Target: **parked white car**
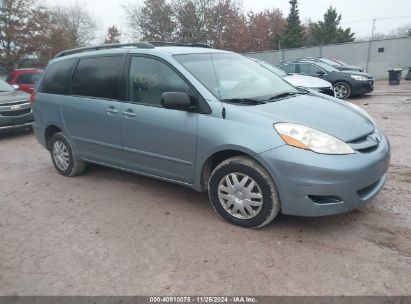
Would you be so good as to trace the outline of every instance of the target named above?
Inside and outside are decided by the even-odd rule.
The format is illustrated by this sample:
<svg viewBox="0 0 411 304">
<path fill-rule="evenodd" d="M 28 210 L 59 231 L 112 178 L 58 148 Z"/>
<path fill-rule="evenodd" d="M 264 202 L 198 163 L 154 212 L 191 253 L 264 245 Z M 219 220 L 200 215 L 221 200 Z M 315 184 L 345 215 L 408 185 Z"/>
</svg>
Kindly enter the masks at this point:
<svg viewBox="0 0 411 304">
<path fill-rule="evenodd" d="M 264 61 L 253 58 L 249 58 L 251 59 L 272 72 L 277 75 L 281 77 L 285 80 L 291 84 L 296 87 L 302 87 L 302 88 L 315 90 L 322 93 L 336 97 L 331 83 L 325 80 L 315 77 L 308 76 L 295 74 L 288 74 L 282 70 Z"/>
</svg>

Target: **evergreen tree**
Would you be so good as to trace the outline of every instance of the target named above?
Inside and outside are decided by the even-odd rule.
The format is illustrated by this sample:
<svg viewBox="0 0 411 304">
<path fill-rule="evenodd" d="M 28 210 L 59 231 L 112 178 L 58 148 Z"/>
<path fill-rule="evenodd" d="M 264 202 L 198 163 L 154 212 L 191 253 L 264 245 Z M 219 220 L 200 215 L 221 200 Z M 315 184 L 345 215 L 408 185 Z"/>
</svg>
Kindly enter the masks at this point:
<svg viewBox="0 0 411 304">
<path fill-rule="evenodd" d="M 335 8 L 329 7 L 327 11 L 324 15 L 324 20 L 317 23 L 314 27 L 313 33 L 314 39 L 314 44 L 324 44 L 341 43 L 350 42 L 354 41 L 354 33 L 351 33 L 351 28 L 344 29 L 339 26 L 342 18 L 337 12 Z"/>
<path fill-rule="evenodd" d="M 291 6 L 289 14 L 287 18 L 287 24 L 283 33 L 281 41 L 283 47 L 288 48 L 297 48 L 302 46 L 303 42 L 304 34 L 304 30 L 301 24 L 299 15 L 298 6 L 297 0 L 290 0 L 289 2 Z"/>
</svg>

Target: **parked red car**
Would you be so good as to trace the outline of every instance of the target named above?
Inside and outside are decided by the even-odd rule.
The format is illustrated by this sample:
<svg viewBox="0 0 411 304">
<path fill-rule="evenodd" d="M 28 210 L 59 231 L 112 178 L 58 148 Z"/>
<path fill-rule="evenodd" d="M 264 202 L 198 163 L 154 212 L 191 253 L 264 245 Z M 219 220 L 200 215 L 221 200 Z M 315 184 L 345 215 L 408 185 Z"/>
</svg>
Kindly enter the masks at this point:
<svg viewBox="0 0 411 304">
<path fill-rule="evenodd" d="M 32 92 L 34 88 L 36 83 L 43 71 L 44 70 L 31 68 L 29 69 L 19 69 L 15 70 L 8 75 L 6 79 L 6 82 L 13 86 L 16 90 L 17 89 L 30 93 Z"/>
</svg>

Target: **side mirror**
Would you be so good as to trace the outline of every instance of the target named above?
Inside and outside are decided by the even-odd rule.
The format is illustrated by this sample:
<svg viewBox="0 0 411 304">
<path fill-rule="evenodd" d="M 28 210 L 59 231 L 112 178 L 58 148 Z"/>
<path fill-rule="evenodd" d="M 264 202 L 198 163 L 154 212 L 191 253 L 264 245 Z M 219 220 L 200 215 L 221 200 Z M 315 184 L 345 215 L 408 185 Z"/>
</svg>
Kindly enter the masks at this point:
<svg viewBox="0 0 411 304">
<path fill-rule="evenodd" d="M 12 86 L 15 90 L 19 90 L 19 85 L 15 84 L 12 85 Z"/>
<path fill-rule="evenodd" d="M 317 75 L 322 76 L 326 74 L 324 71 L 317 71 Z"/>
<path fill-rule="evenodd" d="M 164 108 L 169 109 L 183 111 L 189 111 L 193 110 L 194 106 L 191 105 L 191 102 L 190 97 L 187 93 L 177 92 L 164 92 L 162 95 L 161 103 Z"/>
</svg>

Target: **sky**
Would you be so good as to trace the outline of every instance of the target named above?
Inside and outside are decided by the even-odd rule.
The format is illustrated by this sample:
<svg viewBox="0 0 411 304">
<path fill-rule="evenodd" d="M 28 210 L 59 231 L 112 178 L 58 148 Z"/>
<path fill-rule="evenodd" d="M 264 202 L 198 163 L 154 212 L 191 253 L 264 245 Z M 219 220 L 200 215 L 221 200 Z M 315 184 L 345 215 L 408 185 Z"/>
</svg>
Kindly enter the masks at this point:
<svg viewBox="0 0 411 304">
<path fill-rule="evenodd" d="M 330 5 L 336 8 L 338 13 L 342 15 L 342 27 L 351 27 L 352 31 L 356 33 L 356 38 L 367 37 L 371 36 L 372 24 L 372 19 L 376 17 L 375 29 L 375 33 L 388 33 L 392 30 L 400 26 L 411 24 L 411 0 L 307 0 L 299 0 L 299 8 L 301 21 L 303 22 L 309 19 L 313 21 L 321 20 L 325 12 Z M 97 39 L 104 40 L 104 34 L 107 28 L 112 25 L 116 25 L 122 32 L 126 32 L 126 18 L 122 7 L 128 3 L 137 3 L 143 0 L 44 0 L 50 5 L 70 5 L 78 2 L 88 10 L 96 19 L 100 30 Z M 260 10 L 278 8 L 283 12 L 285 18 L 288 14 L 289 8 L 289 0 L 243 0 L 243 5 L 245 10 L 262 11 Z"/>
</svg>

